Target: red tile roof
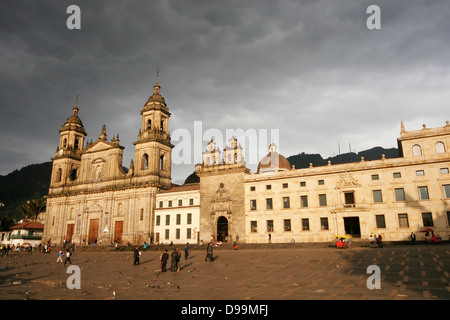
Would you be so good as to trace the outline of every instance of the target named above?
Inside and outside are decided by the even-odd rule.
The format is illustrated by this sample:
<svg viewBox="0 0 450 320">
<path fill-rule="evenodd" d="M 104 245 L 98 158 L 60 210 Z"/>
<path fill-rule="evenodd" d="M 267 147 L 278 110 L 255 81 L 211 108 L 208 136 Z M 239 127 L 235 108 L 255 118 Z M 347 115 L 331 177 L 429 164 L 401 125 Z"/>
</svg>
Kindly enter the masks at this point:
<svg viewBox="0 0 450 320">
<path fill-rule="evenodd" d="M 26 222 L 19 224 L 12 227 L 10 228 L 13 229 L 44 229 L 44 224 L 37 222 Z"/>
</svg>

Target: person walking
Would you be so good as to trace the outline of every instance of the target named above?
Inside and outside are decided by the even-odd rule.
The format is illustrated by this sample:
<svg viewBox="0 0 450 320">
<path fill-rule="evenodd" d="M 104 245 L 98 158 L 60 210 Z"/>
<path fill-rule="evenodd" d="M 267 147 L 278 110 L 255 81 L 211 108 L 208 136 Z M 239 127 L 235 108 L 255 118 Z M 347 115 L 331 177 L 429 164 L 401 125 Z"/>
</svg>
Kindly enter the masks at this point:
<svg viewBox="0 0 450 320">
<path fill-rule="evenodd" d="M 187 243 L 184 249 L 185 255 L 185 260 L 187 260 L 189 255 L 189 243 Z"/>
<path fill-rule="evenodd" d="M 209 259 L 211 263 L 214 259 L 213 256 L 213 245 L 211 241 L 208 244 L 206 251 L 206 255 L 205 260 L 206 261 Z"/>
<path fill-rule="evenodd" d="M 172 253 L 170 257 L 171 257 L 170 266 L 170 270 L 173 272 L 177 272 L 178 268 L 178 262 L 180 258 L 180 254 L 181 255 L 176 248 L 174 248 Z"/>
<path fill-rule="evenodd" d="M 138 244 L 134 250 L 134 260 L 133 265 L 138 265 L 140 264 L 139 255 L 140 257 L 139 246 Z"/>
<path fill-rule="evenodd" d="M 62 257 L 63 253 L 63 251 L 61 248 L 58 253 L 58 256 L 56 261 L 57 263 L 59 262 L 63 263 Z"/>
<path fill-rule="evenodd" d="M 169 258 L 169 256 L 167 250 L 168 249 L 166 249 L 163 254 L 162 253 L 160 260 L 161 262 L 160 267 L 161 265 L 161 270 L 162 272 L 166 272 L 166 268 L 167 262 Z"/>
<path fill-rule="evenodd" d="M 72 265 L 70 258 L 71 254 L 70 250 L 67 249 L 66 252 L 66 257 L 64 261 L 64 267 L 68 261 L 70 265 L 71 263 Z"/>
</svg>

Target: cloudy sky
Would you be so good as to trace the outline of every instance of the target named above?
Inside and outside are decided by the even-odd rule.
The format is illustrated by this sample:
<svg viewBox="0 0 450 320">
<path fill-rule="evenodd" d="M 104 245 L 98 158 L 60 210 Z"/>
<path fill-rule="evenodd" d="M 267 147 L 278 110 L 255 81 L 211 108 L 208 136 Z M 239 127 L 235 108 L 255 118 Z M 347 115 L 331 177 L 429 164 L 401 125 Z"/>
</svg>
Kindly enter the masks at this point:
<svg viewBox="0 0 450 320">
<path fill-rule="evenodd" d="M 4 0 L 0 5 L 0 176 L 29 164 L 49 161 L 57 147 L 60 128 L 70 113 L 79 94 L 79 115 L 91 140 L 96 140 L 104 123 L 109 137 L 119 133 L 124 152 L 123 165 L 128 167 L 134 155 L 134 145 L 141 122 L 140 111 L 152 92 L 158 69 L 161 91 L 171 111 L 170 128 L 175 145 L 191 146 L 191 152 L 175 150 L 174 159 L 184 164 L 174 164 L 172 177 L 176 183 L 182 181 L 200 160 L 197 150 L 204 148 L 214 132 L 219 145 L 223 147 L 227 129 L 257 133 L 257 156 L 266 154 L 270 141 L 278 142 L 280 152 L 287 157 L 301 152 L 321 154 L 325 157 L 336 155 L 340 143 L 342 152 L 364 150 L 375 146 L 396 147 L 402 120 L 407 130 L 420 129 L 423 122 L 429 127 L 443 126 L 450 117 L 450 1 L 311 0 L 305 1 L 270 0 L 88 1 Z M 66 11 L 70 4 L 77 4 L 81 10 L 81 30 L 69 30 L 65 24 L 70 15 Z M 367 8 L 374 3 L 381 9 L 381 30 L 367 29 Z M 249 168 L 255 171 L 257 162 L 249 149 L 250 142 L 242 141 Z"/>
</svg>

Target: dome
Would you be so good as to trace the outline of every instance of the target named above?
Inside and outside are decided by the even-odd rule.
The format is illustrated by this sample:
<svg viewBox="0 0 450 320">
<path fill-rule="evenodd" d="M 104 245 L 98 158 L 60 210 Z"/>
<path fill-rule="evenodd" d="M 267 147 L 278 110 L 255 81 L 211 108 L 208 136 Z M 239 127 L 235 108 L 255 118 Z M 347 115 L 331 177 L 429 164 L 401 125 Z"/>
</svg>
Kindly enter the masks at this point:
<svg viewBox="0 0 450 320">
<path fill-rule="evenodd" d="M 200 178 L 194 171 L 192 174 L 187 177 L 184 183 L 185 185 L 189 184 L 193 184 L 200 183 Z"/>
<path fill-rule="evenodd" d="M 290 170 L 291 166 L 289 162 L 285 157 L 278 153 L 276 145 L 272 144 L 269 146 L 270 151 L 259 163 L 257 169 L 258 173 L 270 172 L 274 172 L 286 170 Z"/>
</svg>

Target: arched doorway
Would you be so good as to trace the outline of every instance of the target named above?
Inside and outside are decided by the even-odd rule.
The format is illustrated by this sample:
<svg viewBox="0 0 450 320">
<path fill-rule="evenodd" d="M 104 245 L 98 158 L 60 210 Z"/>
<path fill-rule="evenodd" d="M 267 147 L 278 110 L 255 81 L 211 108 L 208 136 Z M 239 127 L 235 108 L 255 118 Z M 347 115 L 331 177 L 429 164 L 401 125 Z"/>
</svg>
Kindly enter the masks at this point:
<svg viewBox="0 0 450 320">
<path fill-rule="evenodd" d="M 225 238 L 226 240 L 228 236 L 228 220 L 224 216 L 220 216 L 217 221 L 217 241 L 220 241 L 225 242 Z"/>
</svg>

